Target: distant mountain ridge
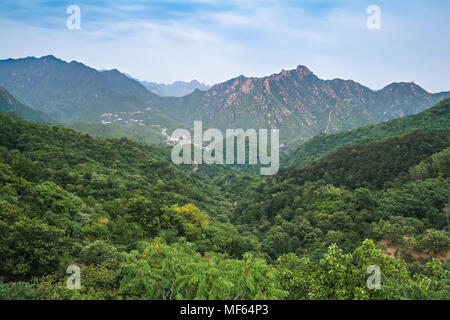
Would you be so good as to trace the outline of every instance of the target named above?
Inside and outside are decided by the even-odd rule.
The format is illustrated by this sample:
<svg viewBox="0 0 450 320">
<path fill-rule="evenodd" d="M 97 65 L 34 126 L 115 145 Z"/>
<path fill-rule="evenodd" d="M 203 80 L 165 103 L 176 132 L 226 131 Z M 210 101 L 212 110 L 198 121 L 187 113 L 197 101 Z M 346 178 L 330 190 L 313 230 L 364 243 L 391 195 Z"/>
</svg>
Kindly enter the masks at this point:
<svg viewBox="0 0 450 320">
<path fill-rule="evenodd" d="M 165 97 L 182 97 L 192 93 L 193 92 L 198 89 L 199 90 L 204 91 L 208 90 L 211 86 L 200 82 L 194 79 L 189 82 L 183 81 L 176 81 L 170 84 L 168 84 L 153 82 L 138 79 L 126 73 L 123 73 L 128 77 L 138 82 L 152 92 L 160 96 Z M 107 71 L 108 70 L 102 69 L 101 72 Z"/>
<path fill-rule="evenodd" d="M 321 132 L 333 133 L 422 111 L 450 95 L 450 91 L 435 94 L 429 93 L 414 83 L 393 83 L 378 91 L 374 91 L 354 81 L 341 79 L 321 80 L 306 67 L 300 65 L 296 69 L 282 72 L 261 78 L 250 78 L 241 76 L 213 86 L 206 92 L 195 92 L 179 101 L 173 100 L 165 107 L 181 118 L 190 121 L 201 119 L 210 127 L 226 128 L 241 127 L 246 128 L 275 127 L 280 129 L 280 140 L 295 145 Z"/>
<path fill-rule="evenodd" d="M 30 57 L 16 60 L 11 59 L 0 61 L 0 85 L 4 87 L 13 95 L 35 109 L 43 111 L 53 118 L 63 120 L 72 120 L 80 111 L 89 112 L 93 109 L 105 108 L 105 111 L 115 111 L 119 104 L 126 104 L 129 109 L 137 108 L 146 103 L 151 95 L 144 87 L 115 70 L 101 72 L 74 61 L 68 63 L 53 56 L 46 56 L 41 58 Z"/>
<path fill-rule="evenodd" d="M 56 120 L 70 124 L 75 122 L 104 123 L 112 122 L 101 116 L 107 114 L 119 115 L 121 111 L 132 114 L 146 109 L 151 111 L 152 121 L 168 125 L 172 123 L 171 119 L 157 108 L 153 110 L 150 106 L 153 100 L 157 101 L 160 97 L 154 94 L 137 82 L 127 77 L 116 69 L 100 72 L 74 60 L 69 63 L 50 55 L 39 58 L 31 57 L 16 59 L 0 60 L 0 86 L 4 87 L 16 98 L 36 110 L 41 111 Z M 160 129 L 149 127 L 144 135 L 160 137 Z M 128 131 L 129 129 L 137 125 L 124 123 L 123 127 Z M 134 131 L 142 128 L 134 128 L 130 129 Z"/>
<path fill-rule="evenodd" d="M 156 94 L 163 97 L 182 97 L 190 94 L 196 90 L 207 91 L 210 87 L 210 86 L 200 82 L 196 80 L 193 80 L 189 82 L 179 81 L 174 82 L 171 84 L 167 84 L 151 82 L 143 81 L 138 81 L 143 85 L 147 88 L 147 89 Z"/>
<path fill-rule="evenodd" d="M 74 61 L 69 63 L 51 56 L 38 58 L 10 59 L 0 61 L 0 84 L 21 101 L 33 108 L 44 112 L 54 119 L 66 122 L 87 122 L 119 125 L 128 130 L 138 130 L 143 134 L 163 138 L 166 129 L 168 134 L 175 128 L 191 128 L 194 120 L 202 120 L 205 127 L 214 127 L 223 130 L 227 128 L 279 128 L 281 142 L 292 149 L 314 135 L 324 132 L 333 133 L 422 111 L 450 96 L 450 92 L 429 93 L 414 83 L 393 83 L 378 91 L 372 90 L 354 81 L 338 79 L 322 80 L 305 66 L 260 78 L 240 76 L 213 86 L 206 91 L 196 90 L 184 97 L 162 97 L 150 91 L 141 84 L 115 69 L 101 72 Z"/>
</svg>

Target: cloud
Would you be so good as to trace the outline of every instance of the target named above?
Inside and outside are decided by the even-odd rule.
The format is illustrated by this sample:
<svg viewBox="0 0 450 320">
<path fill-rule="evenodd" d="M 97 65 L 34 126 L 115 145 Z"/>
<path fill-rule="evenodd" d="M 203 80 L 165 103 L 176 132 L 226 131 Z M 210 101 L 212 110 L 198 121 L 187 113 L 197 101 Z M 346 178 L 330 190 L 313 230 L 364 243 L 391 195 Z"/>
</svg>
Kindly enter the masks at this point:
<svg viewBox="0 0 450 320">
<path fill-rule="evenodd" d="M 297 0 L 218 1 L 212 0 L 121 1 L 78 1 L 82 11 L 82 30 L 67 30 L 64 23 L 68 16 L 64 10 L 71 3 L 64 1 L 42 2 L 7 2 L 0 4 L 0 44 L 9 43 L 0 50 L 0 58 L 53 54 L 66 60 L 77 60 L 97 68 L 117 68 L 138 78 L 160 82 L 197 79 L 212 84 L 243 74 L 249 76 L 263 76 L 302 64 L 307 66 L 319 76 L 326 78 L 351 78 L 377 90 L 392 81 L 415 81 L 430 91 L 450 90 L 450 43 L 445 38 L 450 29 L 445 17 L 450 5 L 443 1 L 432 1 L 436 7 L 427 6 L 421 1 L 389 1 L 377 0 L 382 10 L 382 30 L 366 29 L 366 8 L 374 1 L 326 0 L 313 1 Z"/>
</svg>

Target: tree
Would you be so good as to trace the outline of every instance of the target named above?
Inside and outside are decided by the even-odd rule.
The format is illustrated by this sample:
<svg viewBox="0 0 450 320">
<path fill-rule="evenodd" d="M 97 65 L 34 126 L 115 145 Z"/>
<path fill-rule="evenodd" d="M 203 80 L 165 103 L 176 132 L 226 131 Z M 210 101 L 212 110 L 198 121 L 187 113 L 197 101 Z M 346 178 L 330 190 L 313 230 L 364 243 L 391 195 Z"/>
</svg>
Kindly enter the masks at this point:
<svg viewBox="0 0 450 320">
<path fill-rule="evenodd" d="M 63 231 L 44 223 L 37 219 L 31 219 L 23 215 L 22 210 L 16 206 L 10 204 L 2 200 L 0 204 L 0 255 L 2 258 L 0 261 L 0 272 L 8 281 L 13 280 L 28 280 L 34 276 L 39 276 L 55 272 L 59 267 L 59 263 L 64 255 L 68 253 L 69 247 L 68 239 L 64 235 Z"/>
<path fill-rule="evenodd" d="M 120 287 L 127 298 L 157 299 L 279 299 L 286 296 L 287 292 L 281 290 L 276 282 L 276 270 L 266 264 L 264 260 L 254 258 L 250 255 L 246 255 L 243 260 L 228 259 L 218 254 L 207 255 L 203 256 L 195 251 L 192 244 L 184 242 L 168 245 L 161 239 L 156 239 L 150 243 L 140 243 L 139 249 L 123 255 L 123 260 L 117 272 L 120 282 Z"/>
<path fill-rule="evenodd" d="M 420 250 L 430 250 L 436 253 L 448 250 L 450 250 L 450 238 L 447 232 L 442 230 L 428 229 L 422 239 L 418 241 L 417 246 Z"/>
</svg>

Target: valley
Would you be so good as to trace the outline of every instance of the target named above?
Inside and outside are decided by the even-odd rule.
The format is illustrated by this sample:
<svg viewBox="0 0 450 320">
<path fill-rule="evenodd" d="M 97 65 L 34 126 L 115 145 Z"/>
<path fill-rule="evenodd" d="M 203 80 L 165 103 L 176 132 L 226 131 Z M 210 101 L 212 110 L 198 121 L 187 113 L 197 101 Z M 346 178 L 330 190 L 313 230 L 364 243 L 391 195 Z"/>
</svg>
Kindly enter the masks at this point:
<svg viewBox="0 0 450 320">
<path fill-rule="evenodd" d="M 99 72 L 77 62 L 67 63 L 52 56 L 0 61 L 0 236 L 0 297 L 4 299 L 300 299 L 449 299 L 450 205 L 450 100 L 447 93 L 430 94 L 413 83 L 392 84 L 377 92 L 349 80 L 321 80 L 304 66 L 262 78 L 240 77 L 182 97 L 160 97 L 116 70 Z M 196 160 L 176 166 L 171 159 L 171 146 L 191 146 L 195 141 L 185 132 L 186 139 L 170 137 L 173 129 L 191 129 L 195 119 L 200 119 L 204 129 L 280 129 L 281 168 L 277 174 L 262 177 L 256 173 L 261 167 L 246 162 L 235 165 L 206 164 Z M 79 266 L 82 276 L 80 290 L 72 290 L 66 287 L 66 268 L 71 265 Z M 372 265 L 379 266 L 382 276 L 382 289 L 373 290 L 366 286 L 367 270 Z M 253 145 L 242 140 L 244 149 Z"/>
</svg>

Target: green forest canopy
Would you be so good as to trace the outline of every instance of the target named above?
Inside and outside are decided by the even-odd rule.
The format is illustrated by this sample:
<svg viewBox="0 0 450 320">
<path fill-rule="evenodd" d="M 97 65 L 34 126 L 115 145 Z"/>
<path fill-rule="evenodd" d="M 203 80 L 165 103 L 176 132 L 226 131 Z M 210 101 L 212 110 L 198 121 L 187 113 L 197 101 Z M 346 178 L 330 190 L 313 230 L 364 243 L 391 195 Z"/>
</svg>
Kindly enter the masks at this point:
<svg viewBox="0 0 450 320">
<path fill-rule="evenodd" d="M 448 128 L 448 100 L 427 111 L 430 115 L 420 118 L 401 118 L 423 123 L 413 130 L 401 131 L 389 139 L 375 138 L 371 141 L 355 140 L 352 146 L 339 143 L 319 160 L 281 172 L 275 177 L 257 178 L 237 170 L 194 173 L 171 164 L 166 148 L 134 142 L 127 139 L 103 139 L 58 126 L 42 125 L 25 121 L 9 113 L 0 113 L 0 276 L 0 298 L 9 299 L 350 299 L 449 299 L 450 264 L 441 258 L 450 248 L 449 224 L 450 154 Z M 80 265 L 83 273 L 81 290 L 70 290 L 65 287 L 67 265 L 73 263 Z M 373 291 L 366 287 L 367 266 L 379 265 L 382 273 L 382 289 Z M 343 134 L 328 137 L 330 141 L 338 141 Z M 396 249 L 394 257 L 387 257 L 387 250 Z M 318 136 L 318 145 L 324 141 Z"/>
</svg>

